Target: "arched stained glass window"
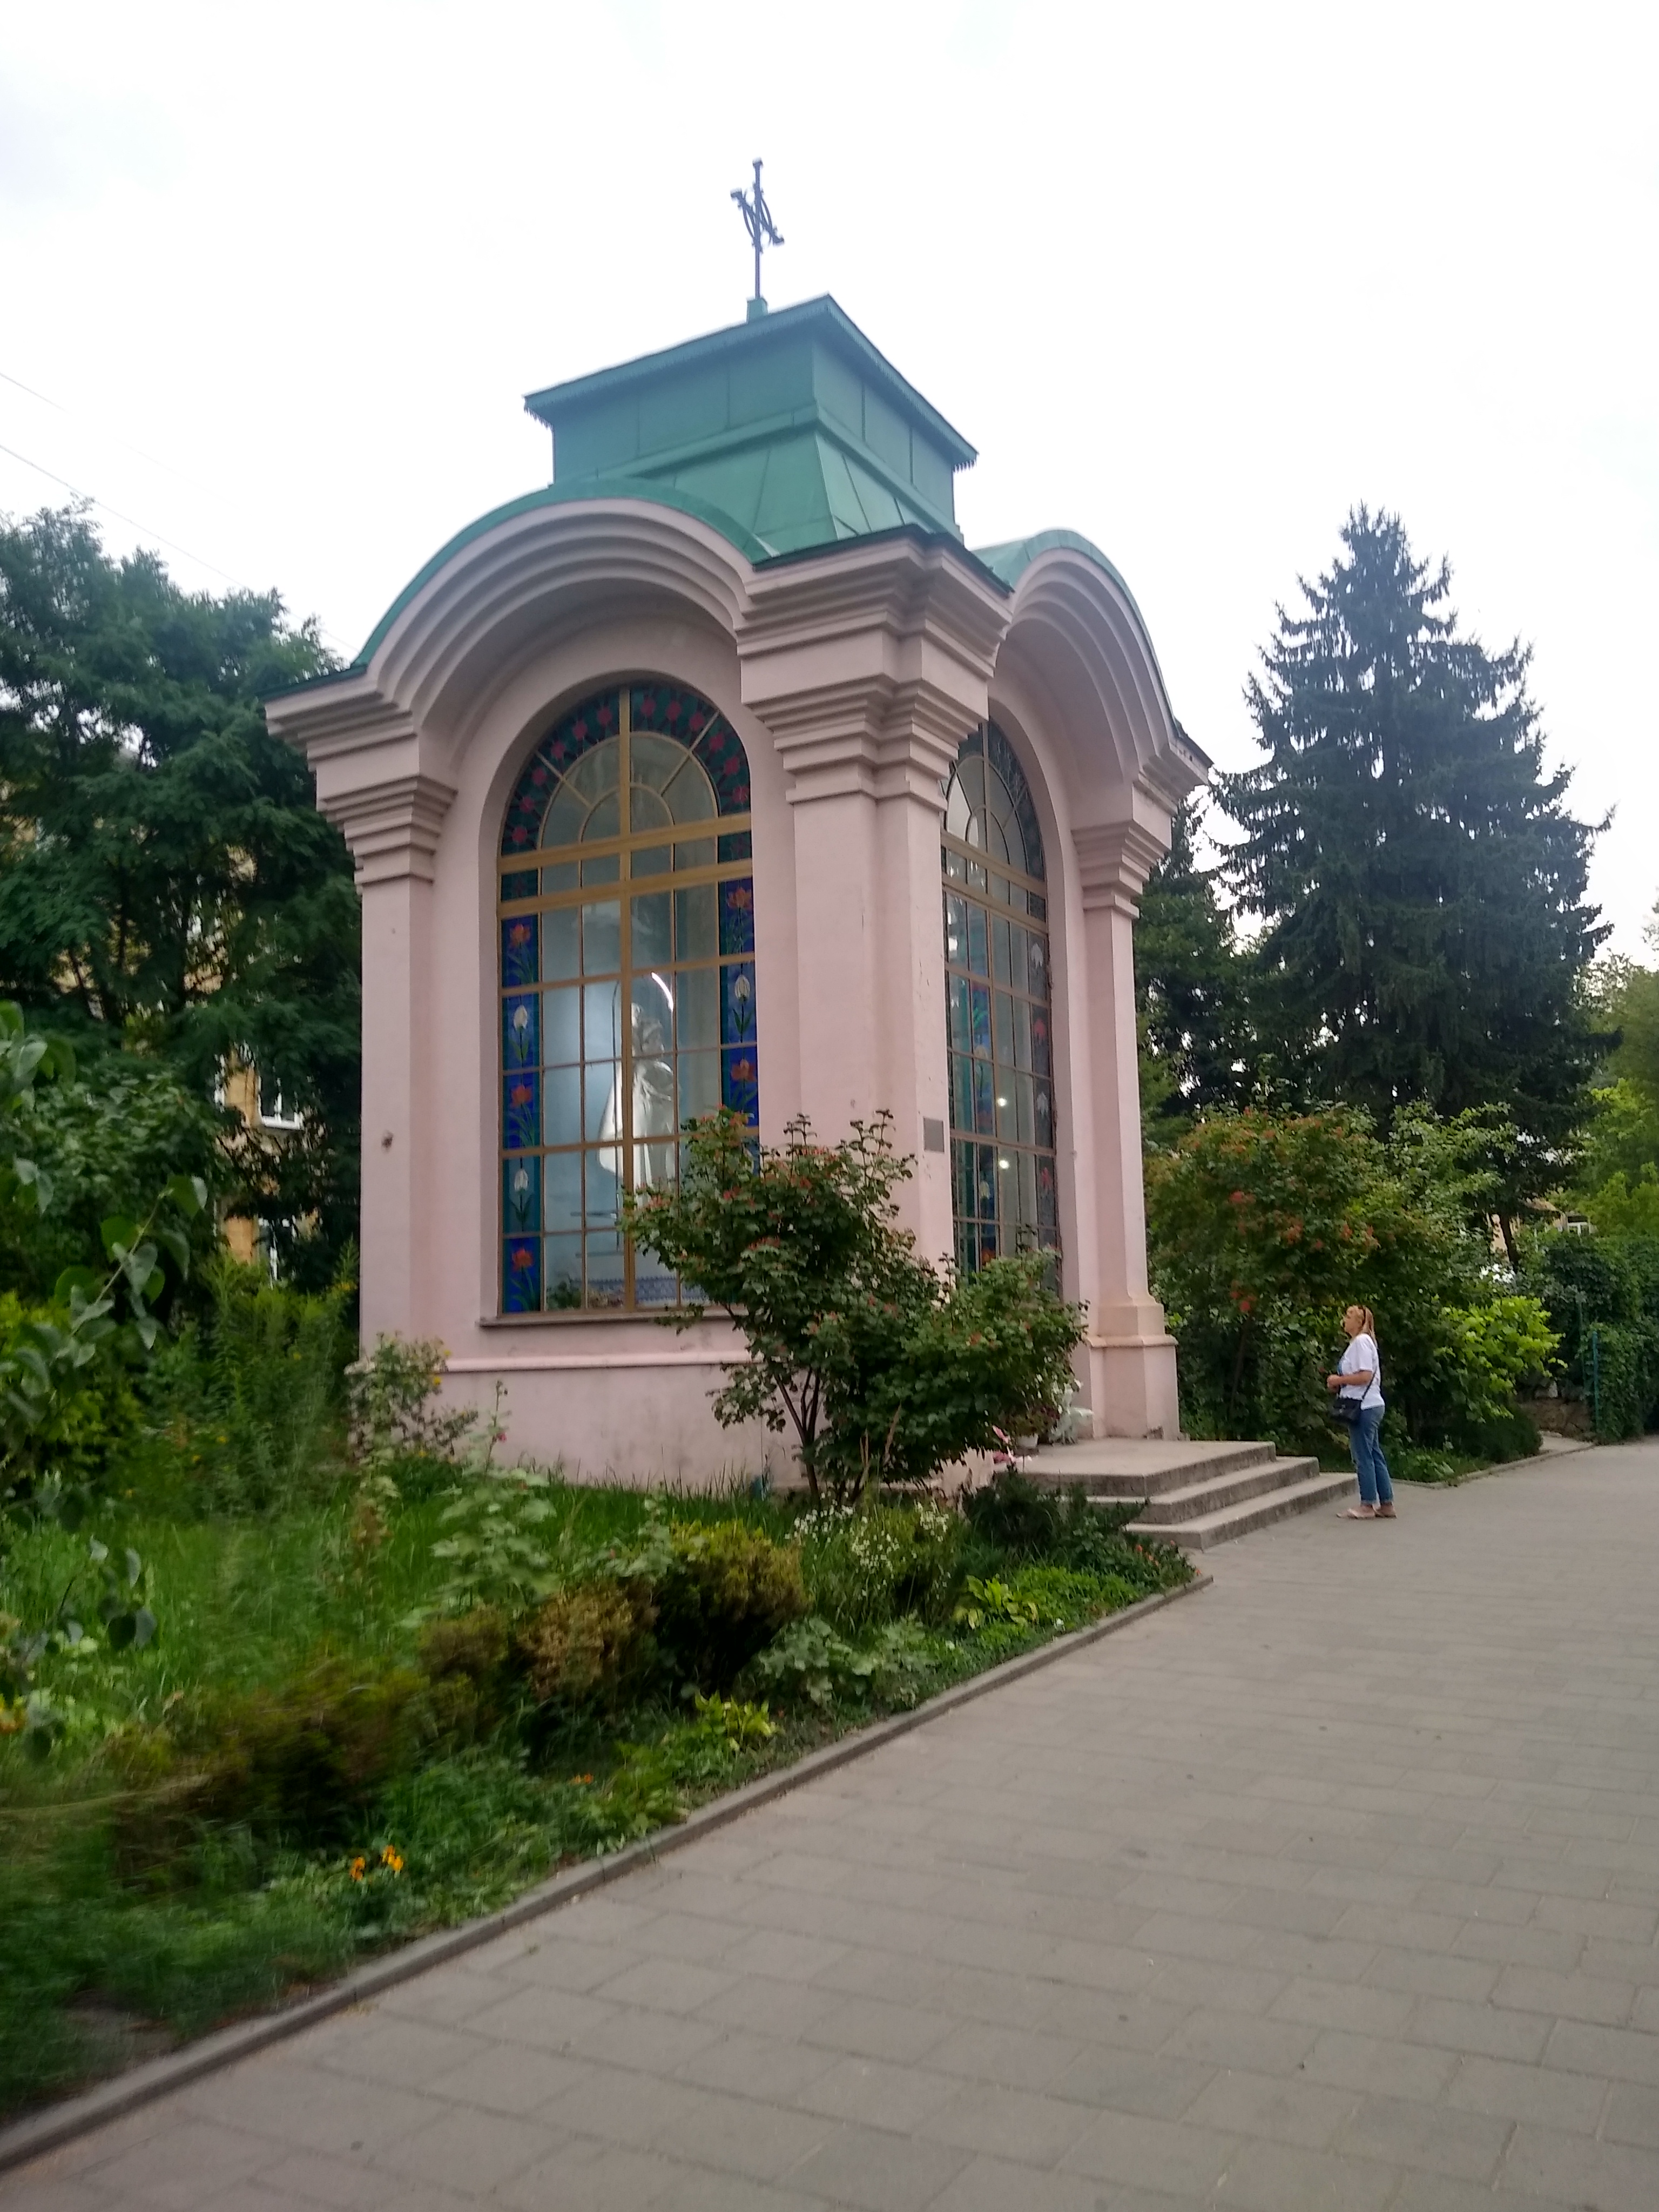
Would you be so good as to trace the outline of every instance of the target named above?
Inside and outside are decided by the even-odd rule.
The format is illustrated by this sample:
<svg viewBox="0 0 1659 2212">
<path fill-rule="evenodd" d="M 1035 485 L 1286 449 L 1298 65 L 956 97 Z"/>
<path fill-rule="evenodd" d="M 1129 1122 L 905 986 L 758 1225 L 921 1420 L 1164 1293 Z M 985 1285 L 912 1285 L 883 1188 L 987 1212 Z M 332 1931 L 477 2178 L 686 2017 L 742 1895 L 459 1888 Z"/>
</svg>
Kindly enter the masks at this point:
<svg viewBox="0 0 1659 2212">
<path fill-rule="evenodd" d="M 741 741 L 716 708 L 692 693 L 667 684 L 635 684 L 599 692 L 561 718 L 526 764 L 506 811 L 500 866 L 502 1219 L 501 1310 L 662 1309 L 679 1297 L 678 1279 L 623 1234 L 621 1195 L 674 1184 L 685 1123 L 726 1105 L 757 1126 L 758 1100 L 749 768 Z"/>
<path fill-rule="evenodd" d="M 952 1194 L 957 1266 L 969 1273 L 993 1257 L 1036 1247 L 1059 1253 L 1049 957 L 1044 856 L 1041 833 L 1024 775 L 1002 731 L 988 723 L 964 741 L 947 789 L 942 850 L 951 1095 Z"/>
</svg>

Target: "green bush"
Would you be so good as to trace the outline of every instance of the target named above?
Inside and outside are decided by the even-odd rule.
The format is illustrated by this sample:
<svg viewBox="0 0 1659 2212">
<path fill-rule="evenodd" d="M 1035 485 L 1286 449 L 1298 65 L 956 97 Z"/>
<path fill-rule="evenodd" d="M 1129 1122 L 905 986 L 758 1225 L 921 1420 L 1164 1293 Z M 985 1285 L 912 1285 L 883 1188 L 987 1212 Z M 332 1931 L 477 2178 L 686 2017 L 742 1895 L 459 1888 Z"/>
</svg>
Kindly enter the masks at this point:
<svg viewBox="0 0 1659 2212">
<path fill-rule="evenodd" d="M 1595 1433 L 1600 1442 L 1616 1442 L 1640 1436 L 1650 1425 L 1659 1397 L 1659 1326 L 1644 1317 L 1637 1321 L 1597 1324 L 1591 1341 L 1585 1348 L 1585 1394 L 1592 1407 Z"/>
<path fill-rule="evenodd" d="M 1022 1567 L 1009 1580 L 1016 1598 L 1035 1603 L 1039 1624 L 1064 1630 L 1079 1628 L 1105 1613 L 1134 1603 L 1144 1593 L 1121 1576 L 1060 1565 L 1047 1565 Z"/>
<path fill-rule="evenodd" d="M 641 1577 L 604 1577 L 558 1591 L 545 1601 L 519 1633 L 515 1648 L 536 1704 L 570 1712 L 594 1707 L 613 1711 L 629 1691 L 637 1689 L 650 1673 L 655 1656 L 652 1633 L 658 1614 L 651 1585 Z"/>
<path fill-rule="evenodd" d="M 88 1364 L 64 1376 L 43 1421 L 18 1441 L 14 1476 L 27 1473 L 34 1481 L 48 1471 L 68 1486 L 99 1490 L 106 1486 L 113 1467 L 135 1449 L 142 1430 L 143 1409 L 134 1389 L 131 1375 L 112 1345 L 105 1345 Z M 13 1354 L 24 1331 L 44 1321 L 63 1327 L 68 1321 L 68 1308 L 22 1303 L 13 1291 L 0 1292 L 0 1361 Z"/>
<path fill-rule="evenodd" d="M 453 1721 L 468 1706 L 477 1729 L 494 1728 L 505 1711 L 512 1673 L 512 1638 L 507 1616 L 496 1607 L 480 1607 L 461 1616 L 437 1616 L 423 1624 L 418 1646 L 419 1664 L 430 1683 L 451 1693 L 447 1701 Z"/>
<path fill-rule="evenodd" d="M 708 1526 L 676 1522 L 672 1531 L 672 1565 L 657 1588 L 657 1640 L 665 1659 L 679 1677 L 704 1689 L 728 1690 L 744 1666 L 787 1626 L 808 1612 L 799 1551 L 738 1522 L 729 1521 Z"/>
<path fill-rule="evenodd" d="M 380 1670 L 339 1657 L 324 1657 L 289 1681 L 209 1705 L 192 1734 L 207 1758 L 186 1798 L 193 1814 L 221 1824 L 245 1826 L 262 1838 L 310 1847 L 339 1838 L 394 1776 L 415 1765 L 439 1732 L 422 1678 L 411 1668 Z"/>
<path fill-rule="evenodd" d="M 931 1660 L 927 1635 L 913 1620 L 890 1621 L 857 1644 L 837 1634 L 830 1623 L 816 1613 L 793 1623 L 751 1663 L 747 1674 L 756 1686 L 787 1702 L 805 1702 L 827 1713 L 839 1698 L 860 1698 L 872 1694 L 888 1705 L 911 1705 Z"/>
<path fill-rule="evenodd" d="M 999 1431 L 1036 1427 L 1073 1382 L 1068 1355 L 1083 1334 L 1082 1315 L 1045 1287 L 1050 1258 L 1040 1252 L 996 1260 L 968 1278 L 941 1273 L 915 1252 L 914 1237 L 900 1229 L 894 1193 L 913 1168 L 890 1148 L 890 1116 L 884 1114 L 834 1146 L 817 1145 L 805 1118 L 790 1122 L 781 1152 L 759 1146 L 738 1115 L 723 1112 L 693 1127 L 678 1189 L 627 1200 L 629 1225 L 641 1246 L 663 1260 L 688 1285 L 686 1304 L 665 1319 L 689 1328 L 713 1305 L 744 1336 L 749 1358 L 729 1367 L 714 1410 L 728 1425 L 758 1419 L 778 1433 L 791 1430 L 814 1503 L 866 1497 L 881 1484 L 922 1483 L 973 1449 L 992 1449 Z"/>
<path fill-rule="evenodd" d="M 1194 1571 L 1175 1546 L 1132 1540 L 1121 1532 L 1139 1510 L 1139 1503 L 1096 1504 L 1077 1486 L 1064 1492 L 1042 1488 L 1015 1471 L 1007 1471 L 963 1498 L 963 1512 L 975 1536 L 1017 1562 L 1050 1564 L 1059 1569 L 1113 1580 L 1140 1595 L 1186 1583 Z"/>
<path fill-rule="evenodd" d="M 343 1376 L 351 1347 L 345 1316 L 351 1287 L 343 1284 L 322 1295 L 308 1295 L 271 1283 L 264 1271 L 222 1255 L 203 1272 L 210 1303 L 204 1316 L 158 1357 L 149 1384 L 149 1400 L 183 1454 L 198 1507 L 213 1512 L 262 1514 L 330 1492 L 343 1474 Z"/>
</svg>

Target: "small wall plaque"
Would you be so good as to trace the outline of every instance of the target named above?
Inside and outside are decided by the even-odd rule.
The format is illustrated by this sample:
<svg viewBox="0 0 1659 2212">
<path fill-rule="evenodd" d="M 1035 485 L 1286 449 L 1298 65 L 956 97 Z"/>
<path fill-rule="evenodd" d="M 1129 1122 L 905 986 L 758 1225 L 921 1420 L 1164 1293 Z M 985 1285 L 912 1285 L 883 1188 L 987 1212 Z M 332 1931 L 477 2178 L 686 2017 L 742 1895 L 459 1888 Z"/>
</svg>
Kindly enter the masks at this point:
<svg viewBox="0 0 1659 2212">
<path fill-rule="evenodd" d="M 941 1154 L 945 1151 L 945 1126 L 942 1119 L 923 1117 L 923 1147 L 925 1152 Z"/>
</svg>

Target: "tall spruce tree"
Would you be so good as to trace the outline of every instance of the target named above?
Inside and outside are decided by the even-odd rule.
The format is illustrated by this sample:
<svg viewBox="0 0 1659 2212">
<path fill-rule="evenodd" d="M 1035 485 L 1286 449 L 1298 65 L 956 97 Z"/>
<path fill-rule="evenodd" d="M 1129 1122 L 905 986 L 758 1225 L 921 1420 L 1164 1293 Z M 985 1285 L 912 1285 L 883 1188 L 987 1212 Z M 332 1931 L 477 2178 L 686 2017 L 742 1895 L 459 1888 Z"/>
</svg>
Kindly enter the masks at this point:
<svg viewBox="0 0 1659 2212">
<path fill-rule="evenodd" d="M 270 1222 L 280 1245 L 326 1268 L 356 1227 L 360 1048 L 359 921 L 349 859 L 338 832 L 317 814 L 307 764 L 266 731 L 259 699 L 331 665 L 312 625 L 289 626 L 275 594 L 186 594 L 151 553 L 112 561 L 83 511 L 68 508 L 0 526 L 0 995 L 17 999 L 40 1021 L 71 1033 L 82 1054 L 122 1048 L 163 1062 L 204 1099 L 212 1099 L 228 1059 L 248 1058 L 304 1122 L 280 1148 L 231 1144 L 232 1206 Z"/>
<path fill-rule="evenodd" d="M 1365 1105 L 1386 1130 L 1396 1105 L 1421 1099 L 1449 1115 L 1473 1108 L 1500 1109 L 1515 1132 L 1492 1163 L 1503 1180 L 1504 1223 L 1528 1195 L 1557 1184 L 1583 1115 L 1597 1048 L 1580 980 L 1607 932 L 1584 896 L 1594 830 L 1567 810 L 1568 772 L 1547 773 L 1538 714 L 1526 690 L 1530 652 L 1516 644 L 1495 655 L 1458 631 L 1448 566 L 1418 562 L 1398 517 L 1359 507 L 1350 514 L 1333 568 L 1304 590 L 1305 612 L 1285 612 L 1247 696 L 1266 757 L 1252 769 L 1218 779 L 1219 802 L 1243 833 L 1224 866 L 1238 904 L 1266 924 L 1256 947 L 1255 1021 L 1295 1090 Z"/>
<path fill-rule="evenodd" d="M 1148 879 L 1140 897 L 1135 938 L 1135 963 L 1143 1109 L 1150 1136 L 1166 1127 L 1172 1135 L 1184 1121 L 1216 1108 L 1243 1103 L 1249 1091 L 1248 963 L 1237 947 L 1230 914 L 1215 892 L 1214 871 L 1200 866 L 1196 842 L 1199 817 L 1196 804 L 1190 799 L 1174 813 L 1170 850 Z"/>
</svg>

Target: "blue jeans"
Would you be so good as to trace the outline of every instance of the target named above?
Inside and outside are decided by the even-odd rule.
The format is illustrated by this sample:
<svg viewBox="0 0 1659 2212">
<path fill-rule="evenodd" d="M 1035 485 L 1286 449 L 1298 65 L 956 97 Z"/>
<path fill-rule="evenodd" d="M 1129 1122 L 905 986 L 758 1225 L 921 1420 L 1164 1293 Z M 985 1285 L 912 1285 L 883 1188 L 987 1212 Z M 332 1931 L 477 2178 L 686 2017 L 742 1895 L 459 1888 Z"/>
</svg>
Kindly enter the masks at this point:
<svg viewBox="0 0 1659 2212">
<path fill-rule="evenodd" d="M 1394 1496 L 1389 1472 L 1380 1445 L 1379 1431 L 1385 1408 L 1379 1406 L 1362 1408 L 1358 1420 L 1350 1430 L 1351 1445 L 1358 1482 L 1360 1498 L 1363 1504 L 1392 1504 Z"/>
</svg>

